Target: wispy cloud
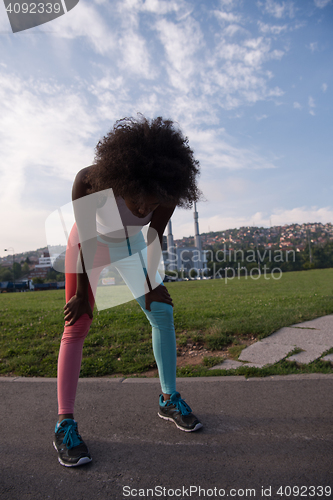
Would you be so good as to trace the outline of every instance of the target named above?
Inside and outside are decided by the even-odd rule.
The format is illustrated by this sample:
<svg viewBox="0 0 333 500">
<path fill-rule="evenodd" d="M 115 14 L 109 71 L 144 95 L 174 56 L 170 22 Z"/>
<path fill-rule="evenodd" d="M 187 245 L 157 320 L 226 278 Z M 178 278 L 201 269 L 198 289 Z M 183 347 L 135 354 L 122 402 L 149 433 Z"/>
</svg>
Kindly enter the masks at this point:
<svg viewBox="0 0 333 500">
<path fill-rule="evenodd" d="M 258 1 L 258 5 L 262 7 L 264 12 L 273 16 L 279 19 L 287 17 L 292 18 L 294 17 L 294 3 L 290 1 L 279 2 L 272 0 L 267 0 L 263 3 Z"/>
<path fill-rule="evenodd" d="M 260 31 L 265 34 L 279 35 L 279 34 L 287 31 L 288 27 L 287 25 L 279 25 L 281 26 L 276 25 L 272 25 L 266 24 L 259 20 L 258 22 L 258 26 Z"/>
<path fill-rule="evenodd" d="M 283 90 L 277 87 L 270 88 L 269 82 L 273 77 L 272 73 L 264 70 L 264 64 L 273 59 L 280 60 L 284 55 L 284 51 L 279 48 L 272 48 L 272 41 L 264 36 L 253 38 L 251 33 L 237 23 L 243 22 L 241 15 L 230 11 L 234 4 L 227 1 L 228 11 L 214 10 L 213 14 L 223 25 L 223 29 L 215 34 L 216 43 L 211 47 L 201 30 L 200 25 L 191 15 L 181 22 L 175 23 L 166 18 L 157 19 L 154 25 L 164 49 L 167 61 L 165 65 L 171 88 L 182 92 L 185 100 L 194 92 L 197 96 L 198 90 L 210 97 L 209 108 L 218 106 L 228 109 L 236 108 L 245 103 L 253 103 L 259 100 L 271 99 L 283 95 Z M 242 35 L 243 39 L 233 43 L 227 40 L 236 34 Z M 224 9 L 227 4 L 223 3 Z"/>
<path fill-rule="evenodd" d="M 214 14 L 219 21 L 233 23 L 241 23 L 242 21 L 242 16 L 239 14 L 235 14 L 231 12 L 228 12 L 216 10 L 215 9 Z"/>
<path fill-rule="evenodd" d="M 266 227 L 298 223 L 325 223 L 333 221 L 333 207 L 296 207 L 292 209 L 276 209 L 271 212 L 258 211 L 245 214 L 227 213 L 216 206 L 214 215 L 210 215 L 206 213 L 207 208 L 204 203 L 199 203 L 197 207 L 199 215 L 199 228 L 201 233 L 212 231 L 221 231 L 232 228 L 236 228 L 249 226 Z M 189 219 L 184 211 L 177 211 L 177 216 L 180 220 L 179 226 L 174 231 L 174 238 L 182 238 L 185 234 L 190 235 L 194 235 L 193 221 Z M 250 187 L 241 179 L 227 179 L 225 184 L 218 186 L 220 199 L 223 198 L 224 193 L 230 189 L 234 194 L 238 192 L 233 190 L 237 186 L 239 190 L 245 189 L 244 193 Z"/>
<path fill-rule="evenodd" d="M 273 162 L 248 149 L 231 145 L 232 138 L 228 137 L 223 129 L 211 129 L 205 130 L 191 129 L 190 127 L 186 130 L 191 140 L 191 144 L 198 153 L 198 157 L 202 164 L 203 170 L 205 170 L 214 176 L 214 170 L 229 170 L 234 171 L 238 170 L 259 169 L 269 169 L 276 168 Z"/>
<path fill-rule="evenodd" d="M 222 182 L 217 182 L 213 180 L 206 179 L 200 182 L 200 187 L 209 203 L 215 203 L 219 205 L 238 199 L 245 196 L 248 193 L 254 188 L 254 183 L 238 175 L 225 175 Z M 206 205 L 202 205 L 202 209 L 206 211 Z"/>
<path fill-rule="evenodd" d="M 236 7 L 239 3 L 239 0 L 219 0 L 220 5 L 224 8 L 229 9 Z"/>
<path fill-rule="evenodd" d="M 231 61 L 240 61 L 248 66 L 252 66 L 257 69 L 261 67 L 263 63 L 271 59 L 281 59 L 284 54 L 284 52 L 280 50 L 271 51 L 271 41 L 262 37 L 257 38 L 250 38 L 244 41 L 243 44 L 227 43 L 222 39 L 218 47 L 220 58 Z"/>
<path fill-rule="evenodd" d="M 156 77 L 155 70 L 151 62 L 150 54 L 145 37 L 140 31 L 140 14 L 144 8 L 141 1 L 137 0 L 126 0 L 116 3 L 115 9 L 119 25 L 116 30 L 117 36 L 117 48 L 120 54 L 116 60 L 119 67 L 122 72 L 127 71 L 138 75 L 142 78 L 153 79 Z M 144 5 L 148 11 L 153 12 L 156 7 L 160 6 L 162 10 L 165 10 L 165 2 L 151 1 Z M 174 10 L 174 2 L 170 2 L 170 11 Z"/>
<path fill-rule="evenodd" d="M 323 83 L 321 87 L 322 91 L 325 93 L 327 91 L 328 85 L 325 83 Z"/>
<path fill-rule="evenodd" d="M 164 48 L 167 60 L 167 70 L 171 85 L 174 87 L 184 91 L 189 91 L 195 84 L 194 80 L 190 81 L 191 77 L 196 73 L 200 72 L 203 63 L 195 56 L 203 46 L 203 37 L 199 23 L 189 16 L 182 23 L 174 23 L 164 18 L 157 21 L 156 26 L 159 36 Z"/>
<path fill-rule="evenodd" d="M 228 26 L 224 27 L 222 32 L 225 37 L 233 37 L 236 35 L 249 35 L 249 32 L 244 28 L 237 24 L 229 24 Z"/>
<path fill-rule="evenodd" d="M 140 7 L 142 11 L 154 13 L 160 15 L 164 15 L 171 12 L 174 12 L 182 16 L 189 10 L 189 7 L 185 1 L 181 0 L 177 1 L 169 0 L 145 0 L 144 3 L 140 2 Z M 133 2 L 128 2 L 129 8 L 133 8 Z M 136 3 L 139 4 L 139 2 Z"/>
<path fill-rule="evenodd" d="M 240 106 L 246 103 L 248 104 L 280 96 L 284 93 L 279 87 L 269 88 L 269 80 L 273 77 L 272 73 L 265 71 L 263 65 L 268 61 L 272 59 L 279 59 L 284 56 L 282 51 L 275 50 L 271 50 L 271 42 L 261 37 L 258 38 L 249 38 L 241 43 L 229 43 L 222 37 L 216 47 L 216 51 L 209 61 L 208 67 L 204 76 L 204 87 L 211 94 L 219 93 L 219 105 L 227 109 L 232 109 Z"/>
<path fill-rule="evenodd" d="M 319 8 L 323 8 L 327 6 L 327 5 L 331 3 L 331 0 L 314 0 L 315 6 Z"/>
<path fill-rule="evenodd" d="M 307 47 L 309 48 L 312 53 L 315 53 L 313 52 L 318 51 L 318 42 L 311 42 Z"/>
<path fill-rule="evenodd" d="M 308 100 L 309 112 L 313 117 L 315 115 L 314 108 L 316 107 L 313 97 L 309 96 Z"/>
<path fill-rule="evenodd" d="M 0 73 L 0 123 L 2 158 L 2 166 L 0 172 L 1 185 L 7 186 L 1 198 L 2 208 L 6 205 L 22 209 L 20 202 L 26 189 L 26 182 L 35 177 L 62 181 L 72 179 L 74 174 L 81 168 L 92 160 L 92 150 L 89 146 L 89 142 L 96 136 L 98 128 L 96 120 L 91 114 L 83 96 L 55 82 L 32 79 L 26 81 L 13 74 Z M 33 168 L 34 176 L 29 175 Z M 15 204 L 11 203 L 15 198 Z"/>
<path fill-rule="evenodd" d="M 302 109 L 302 105 L 298 102 L 296 100 L 293 104 L 293 108 L 296 109 L 302 110 L 300 109 Z"/>
<path fill-rule="evenodd" d="M 116 48 L 116 39 L 114 34 L 101 14 L 95 6 L 85 0 L 81 0 L 75 8 L 67 14 L 60 17 L 53 21 L 52 24 L 41 25 L 40 30 L 45 32 L 54 37 L 69 39 L 75 39 L 79 37 L 86 38 L 94 50 L 99 54 L 106 55 Z"/>
<path fill-rule="evenodd" d="M 296 207 L 292 209 L 275 209 L 270 216 L 273 225 L 280 225 L 296 223 L 313 223 L 318 222 L 325 223 L 333 221 L 333 207 L 328 206 L 326 207 L 316 207 L 318 206 L 310 207 L 303 206 L 301 207 Z"/>
<path fill-rule="evenodd" d="M 4 187 L 0 202 L 2 237 L 5 244 L 13 246 L 16 252 L 46 245 L 44 226 L 45 218 L 60 204 L 70 200 L 70 188 L 76 172 L 93 161 L 93 146 L 99 136 L 97 117 L 92 114 L 84 96 L 79 92 L 53 81 L 35 78 L 25 79 L 14 74 L 0 71 L 0 120 L 1 152 L 0 183 Z"/>
</svg>

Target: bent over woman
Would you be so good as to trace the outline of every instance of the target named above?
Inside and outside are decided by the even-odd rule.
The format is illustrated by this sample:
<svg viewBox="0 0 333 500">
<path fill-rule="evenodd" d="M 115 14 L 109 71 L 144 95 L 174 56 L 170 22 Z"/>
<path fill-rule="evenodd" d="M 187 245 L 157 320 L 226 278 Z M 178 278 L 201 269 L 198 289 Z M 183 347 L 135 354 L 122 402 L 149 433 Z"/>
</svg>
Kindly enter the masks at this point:
<svg viewBox="0 0 333 500">
<path fill-rule="evenodd" d="M 107 135 L 97 144 L 94 164 L 81 170 L 75 178 L 72 192 L 75 220 L 68 242 L 65 261 L 66 285 L 65 325 L 58 358 L 58 421 L 55 428 L 54 446 L 58 453 L 59 463 L 68 467 L 81 465 L 91 461 L 90 452 L 78 432 L 77 423 L 74 419 L 74 405 L 81 364 L 83 343 L 92 322 L 96 291 L 100 271 L 109 264 L 114 265 L 140 305 L 152 327 L 152 343 L 161 385 L 158 414 L 163 419 L 173 421 L 179 429 L 188 432 L 197 431 L 202 425 L 191 409 L 176 390 L 176 346 L 172 300 L 157 271 L 160 255 L 152 243 L 157 233 L 161 249 L 164 230 L 177 205 L 188 209 L 201 195 L 196 183 L 199 167 L 187 140 L 171 121 L 160 118 L 149 120 L 141 116 L 139 119 L 127 118 L 118 121 Z M 147 245 L 140 229 L 149 223 Z M 123 257 L 141 255 L 140 259 Z"/>
</svg>

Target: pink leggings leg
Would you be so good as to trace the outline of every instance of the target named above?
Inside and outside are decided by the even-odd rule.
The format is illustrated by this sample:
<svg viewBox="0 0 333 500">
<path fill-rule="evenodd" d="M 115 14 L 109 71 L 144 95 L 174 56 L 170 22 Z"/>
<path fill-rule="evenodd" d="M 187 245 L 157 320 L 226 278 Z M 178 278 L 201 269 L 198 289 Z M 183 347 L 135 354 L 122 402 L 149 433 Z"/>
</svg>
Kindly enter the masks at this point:
<svg viewBox="0 0 333 500">
<path fill-rule="evenodd" d="M 61 342 L 58 360 L 58 377 L 57 381 L 58 401 L 58 414 L 70 414 L 74 412 L 74 405 L 82 358 L 82 350 L 84 341 L 89 331 L 90 327 L 92 321 L 87 314 L 83 314 L 72 326 L 65 326 Z M 96 290 L 100 270 L 102 265 L 107 266 L 110 262 L 108 247 L 99 242 L 96 253 L 94 263 L 94 271 L 89 281 Z M 66 254 L 65 268 L 73 270 L 77 261 L 79 253 L 79 240 L 76 225 L 74 225 L 69 238 Z M 66 273 L 66 303 L 76 294 L 77 276 L 75 273 Z M 89 288 L 89 301 L 93 311 L 94 306 L 94 295 L 90 286 Z"/>
</svg>

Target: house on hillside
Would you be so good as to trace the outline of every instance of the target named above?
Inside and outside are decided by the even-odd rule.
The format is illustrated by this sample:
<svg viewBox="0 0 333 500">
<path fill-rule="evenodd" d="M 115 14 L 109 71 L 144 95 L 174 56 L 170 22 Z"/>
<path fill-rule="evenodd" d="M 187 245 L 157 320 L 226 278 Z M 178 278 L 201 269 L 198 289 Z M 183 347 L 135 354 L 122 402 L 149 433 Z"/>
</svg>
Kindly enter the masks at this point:
<svg viewBox="0 0 333 500">
<path fill-rule="evenodd" d="M 39 259 L 39 263 L 30 271 L 28 275 L 28 279 L 38 278 L 45 279 L 48 273 L 52 267 L 51 259 L 49 253 L 45 251 Z"/>
</svg>

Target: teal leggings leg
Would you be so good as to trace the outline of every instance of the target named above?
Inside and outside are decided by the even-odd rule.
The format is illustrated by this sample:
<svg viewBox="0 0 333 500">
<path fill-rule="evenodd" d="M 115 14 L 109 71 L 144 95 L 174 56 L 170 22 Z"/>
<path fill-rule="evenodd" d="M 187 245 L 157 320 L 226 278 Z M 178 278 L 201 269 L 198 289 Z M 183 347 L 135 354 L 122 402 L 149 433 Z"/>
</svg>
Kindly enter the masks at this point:
<svg viewBox="0 0 333 500">
<path fill-rule="evenodd" d="M 114 263 L 120 274 L 131 290 L 133 294 L 149 321 L 152 327 L 152 341 L 154 354 L 158 369 L 162 391 L 164 394 L 172 394 L 176 389 L 176 360 L 177 356 L 173 312 L 173 307 L 168 304 L 160 302 L 151 302 L 151 311 L 145 310 L 145 295 L 141 295 L 144 291 L 144 283 L 142 283 L 142 269 L 147 274 L 146 267 L 139 267 L 135 260 L 127 258 L 137 253 L 141 260 L 147 265 L 147 247 L 142 233 L 141 232 L 136 235 L 119 244 L 111 243 L 108 244 L 110 255 L 110 262 Z M 157 283 L 163 284 L 160 276 L 157 271 L 155 279 Z"/>
<path fill-rule="evenodd" d="M 151 311 L 145 310 L 145 295 L 136 299 L 147 317 L 152 327 L 152 338 L 153 350 L 158 369 L 162 392 L 166 394 L 170 394 L 176 390 L 176 360 L 177 356 L 176 347 L 176 343 L 173 314 L 173 307 L 168 304 L 160 302 L 152 302 L 150 306 Z"/>
</svg>

